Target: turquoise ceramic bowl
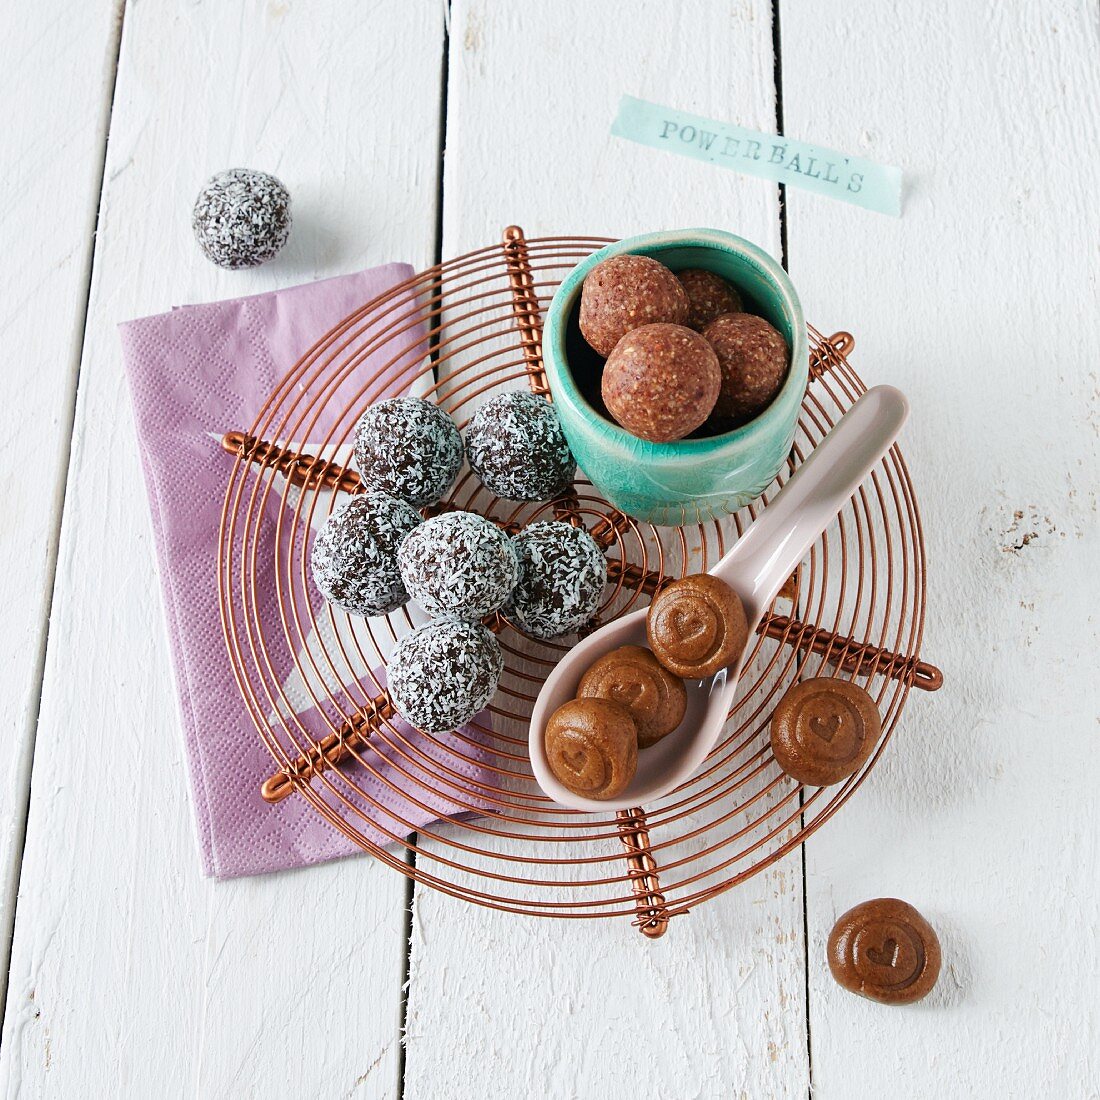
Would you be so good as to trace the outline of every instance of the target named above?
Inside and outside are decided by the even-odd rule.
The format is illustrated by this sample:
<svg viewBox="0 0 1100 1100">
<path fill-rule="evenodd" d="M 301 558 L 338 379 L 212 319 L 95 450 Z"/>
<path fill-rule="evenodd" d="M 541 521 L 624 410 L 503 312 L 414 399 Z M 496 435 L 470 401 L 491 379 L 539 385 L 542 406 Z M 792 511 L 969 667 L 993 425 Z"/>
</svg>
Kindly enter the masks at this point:
<svg viewBox="0 0 1100 1100">
<path fill-rule="evenodd" d="M 805 324 L 799 299 L 785 271 L 771 256 L 743 238 L 717 230 L 695 229 L 647 234 L 626 239 L 599 250 L 580 263 L 562 282 L 548 310 L 542 350 L 550 387 L 564 432 L 581 469 L 606 499 L 622 511 L 641 520 L 662 526 L 704 522 L 736 511 L 762 493 L 782 467 L 791 448 L 808 375 L 808 354 Z M 695 267 L 712 270 L 739 288 L 749 310 L 765 318 L 784 335 L 791 350 L 791 364 L 785 384 L 771 405 L 751 422 L 725 435 L 657 444 L 634 437 L 598 411 L 585 394 L 596 400 L 598 382 L 590 371 L 592 353 L 582 341 L 575 323 L 582 283 L 589 271 L 605 258 L 625 253 L 654 257 L 674 271 Z M 570 367 L 570 349 L 576 360 L 577 376 Z"/>
</svg>

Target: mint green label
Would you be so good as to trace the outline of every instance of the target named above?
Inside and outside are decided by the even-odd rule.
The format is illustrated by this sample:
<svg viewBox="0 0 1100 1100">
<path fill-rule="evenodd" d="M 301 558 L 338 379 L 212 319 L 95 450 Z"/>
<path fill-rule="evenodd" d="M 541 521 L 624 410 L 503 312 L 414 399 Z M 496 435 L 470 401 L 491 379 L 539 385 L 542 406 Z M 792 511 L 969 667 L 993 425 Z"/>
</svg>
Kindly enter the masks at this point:
<svg viewBox="0 0 1100 1100">
<path fill-rule="evenodd" d="M 892 216 L 900 216 L 901 169 L 883 165 L 831 149 L 696 116 L 624 95 L 611 131 L 614 135 L 657 149 L 672 152 L 740 172 L 797 187 Z"/>
</svg>

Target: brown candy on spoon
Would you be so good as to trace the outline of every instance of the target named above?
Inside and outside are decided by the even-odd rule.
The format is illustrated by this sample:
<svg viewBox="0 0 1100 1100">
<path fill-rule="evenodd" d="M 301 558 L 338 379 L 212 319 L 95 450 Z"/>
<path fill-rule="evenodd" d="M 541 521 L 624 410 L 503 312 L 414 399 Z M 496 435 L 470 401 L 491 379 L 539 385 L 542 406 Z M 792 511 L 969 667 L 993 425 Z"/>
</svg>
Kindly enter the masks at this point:
<svg viewBox="0 0 1100 1100">
<path fill-rule="evenodd" d="M 689 305 L 686 291 L 675 275 L 660 262 L 644 256 L 627 254 L 612 257 L 595 266 L 584 279 L 579 310 L 579 326 L 586 341 L 601 356 L 607 357 L 625 333 L 642 326 L 655 323 L 683 324 L 688 316 Z"/>
<path fill-rule="evenodd" d="M 635 721 L 639 749 L 647 748 L 675 729 L 683 719 L 686 708 L 686 690 L 682 680 L 665 669 L 647 649 L 627 644 L 600 657 L 582 676 L 578 689 L 578 697 L 609 699 L 626 707 Z"/>
<path fill-rule="evenodd" d="M 636 773 L 638 750 L 638 731 L 630 711 L 620 703 L 600 698 L 574 699 L 560 706 L 548 720 L 545 732 L 545 747 L 547 762 L 553 774 L 562 785 L 575 793 L 597 800 L 614 798 L 626 788 Z"/>
<path fill-rule="evenodd" d="M 941 966 L 941 948 L 935 931 L 918 910 L 900 899 L 880 898 L 861 903 L 842 915 L 830 933 L 827 945 L 827 961 L 833 977 L 844 989 L 880 1003 L 895 1005 L 912 1003 L 926 996 L 935 985 Z"/>
<path fill-rule="evenodd" d="M 719 361 L 722 376 L 720 390 L 714 409 L 714 417 L 718 420 L 731 420 L 741 424 L 751 420 L 766 408 L 780 391 L 787 375 L 790 353 L 786 340 L 775 328 L 762 318 L 746 313 L 729 313 L 720 316 L 705 327 L 703 335 L 713 348 Z"/>
<path fill-rule="evenodd" d="M 681 439 L 705 422 L 713 410 L 721 385 L 721 371 L 715 351 L 701 335 L 682 325 L 661 323 L 646 325 L 626 333 L 615 346 L 605 365 L 601 383 L 601 393 L 604 404 L 618 423 L 635 437 L 659 443 Z"/>
<path fill-rule="evenodd" d="M 832 677 L 819 677 L 796 684 L 781 699 L 773 714 L 770 731 L 773 754 L 782 769 L 795 780 L 808 785 L 822 787 L 841 782 L 859 770 L 871 755 L 881 733 L 881 718 L 873 699 L 862 687 L 850 681 Z"/>
<path fill-rule="evenodd" d="M 741 312 L 744 307 L 738 291 L 722 277 L 713 272 L 701 269 L 686 269 L 678 272 L 677 277 L 684 288 L 689 302 L 689 312 L 685 324 L 696 331 L 702 332 L 708 324 L 722 314 Z"/>
<path fill-rule="evenodd" d="M 674 581 L 659 592 L 648 609 L 646 629 L 648 640 L 654 655 L 667 670 L 685 679 L 706 679 L 737 662 L 747 643 L 748 627 L 745 612 L 740 597 L 729 585 L 709 574 L 696 574 Z"/>
</svg>

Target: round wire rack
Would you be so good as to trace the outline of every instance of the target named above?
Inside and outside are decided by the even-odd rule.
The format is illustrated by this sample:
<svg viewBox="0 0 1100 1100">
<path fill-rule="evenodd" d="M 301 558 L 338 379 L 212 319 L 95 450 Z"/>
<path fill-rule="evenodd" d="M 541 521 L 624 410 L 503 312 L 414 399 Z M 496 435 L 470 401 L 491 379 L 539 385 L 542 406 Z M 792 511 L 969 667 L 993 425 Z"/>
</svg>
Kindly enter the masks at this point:
<svg viewBox="0 0 1100 1100">
<path fill-rule="evenodd" d="M 784 587 L 756 636 L 722 737 L 698 774 L 658 802 L 618 813 L 578 813 L 556 805 L 537 788 L 527 757 L 527 721 L 542 679 L 575 639 L 544 642 L 523 635 L 500 613 L 488 620 L 506 655 L 500 687 L 486 714 L 455 734 L 430 736 L 397 720 L 385 691 L 384 664 L 397 639 L 422 621 L 412 604 L 383 618 L 352 618 L 323 603 L 309 581 L 311 534 L 344 496 L 362 488 L 349 459 L 355 422 L 371 403 L 408 391 L 438 401 L 462 426 L 493 391 L 526 387 L 550 399 L 541 359 L 541 317 L 562 277 L 606 239 L 585 237 L 527 238 L 513 225 L 499 243 L 434 266 L 371 300 L 318 340 L 283 379 L 248 430 L 227 434 L 222 445 L 236 456 L 225 495 L 218 561 L 222 621 L 232 669 L 274 767 L 261 792 L 270 803 L 300 797 L 355 844 L 414 880 L 477 904 L 517 913 L 568 918 L 626 917 L 652 938 L 664 933 L 669 921 L 781 859 L 834 814 L 863 782 L 896 728 L 911 689 L 936 690 L 941 672 L 920 659 L 926 588 L 923 536 L 912 483 L 899 449 L 894 446 Z M 549 503 L 519 504 L 495 498 L 465 469 L 447 500 L 424 513 L 456 508 L 477 511 L 513 532 L 536 519 L 557 518 L 585 526 L 605 549 L 610 570 L 599 622 L 641 606 L 669 579 L 705 570 L 722 556 L 770 495 L 723 521 L 687 528 L 657 528 L 618 512 L 579 475 L 571 493 Z M 793 682 L 817 674 L 855 678 L 873 694 L 883 716 L 883 737 L 865 767 L 840 786 L 805 789 L 782 772 L 770 753 L 768 730 L 772 709 Z M 855 343 L 847 332 L 825 338 L 811 328 L 811 371 L 795 444 L 774 492 L 865 388 L 845 357 Z"/>
</svg>

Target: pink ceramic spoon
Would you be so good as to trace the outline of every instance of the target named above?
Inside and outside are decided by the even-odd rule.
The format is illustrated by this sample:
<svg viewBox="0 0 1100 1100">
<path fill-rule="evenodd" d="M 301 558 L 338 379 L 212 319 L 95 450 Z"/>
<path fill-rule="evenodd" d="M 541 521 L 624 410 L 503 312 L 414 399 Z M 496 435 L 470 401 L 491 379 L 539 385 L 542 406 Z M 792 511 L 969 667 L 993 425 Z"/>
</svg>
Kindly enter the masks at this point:
<svg viewBox="0 0 1100 1100">
<path fill-rule="evenodd" d="M 857 400 L 711 572 L 735 589 L 743 601 L 751 638 L 780 588 L 892 444 L 908 415 L 908 402 L 901 392 L 890 386 L 876 386 Z M 558 803 L 579 810 L 608 811 L 639 806 L 662 796 L 689 778 L 699 767 L 720 737 L 732 704 L 745 655 L 735 667 L 719 672 L 712 680 L 689 683 L 687 712 L 679 728 L 639 754 L 637 772 L 626 791 L 612 800 L 595 800 L 572 793 L 551 774 L 544 750 L 544 732 L 548 719 L 560 705 L 574 697 L 582 674 L 600 656 L 625 644 L 646 645 L 645 608 L 604 625 L 568 652 L 550 674 L 539 692 L 530 720 L 529 748 L 533 771 L 542 789 Z"/>
</svg>

